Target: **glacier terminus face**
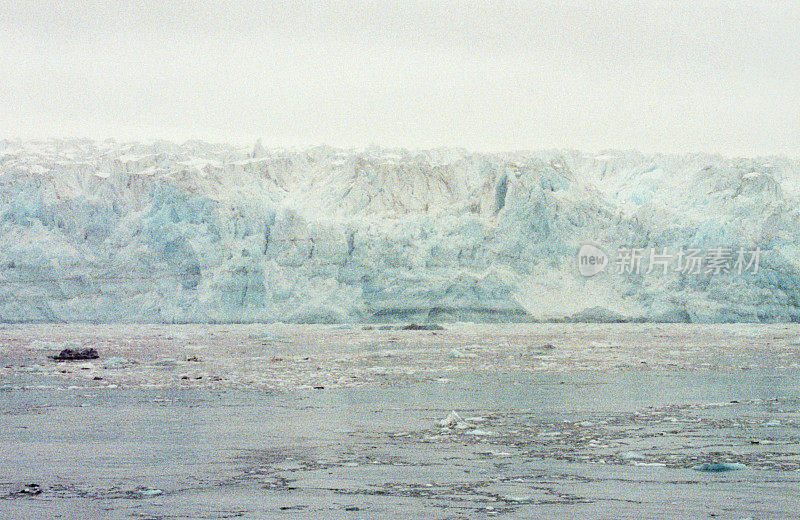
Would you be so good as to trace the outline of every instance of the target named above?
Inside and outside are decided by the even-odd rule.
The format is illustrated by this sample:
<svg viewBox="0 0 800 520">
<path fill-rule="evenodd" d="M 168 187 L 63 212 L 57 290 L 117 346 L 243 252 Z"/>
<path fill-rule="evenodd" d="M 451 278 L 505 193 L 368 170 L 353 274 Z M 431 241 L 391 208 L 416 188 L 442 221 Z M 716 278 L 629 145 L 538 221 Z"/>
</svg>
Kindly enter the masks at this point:
<svg viewBox="0 0 800 520">
<path fill-rule="evenodd" d="M 192 141 L 183 144 L 74 140 L 24 141 L 0 141 L 0 321 L 273 322 L 315 323 L 477 321 L 593 321 L 776 322 L 800 320 L 800 162 L 782 157 L 734 158 L 701 154 L 670 155 L 617 151 L 589 154 L 568 150 L 483 154 L 458 149 L 410 150 L 373 148 L 348 150 L 320 147 L 298 150 L 265 150 L 259 143 L 251 149 Z"/>
</svg>

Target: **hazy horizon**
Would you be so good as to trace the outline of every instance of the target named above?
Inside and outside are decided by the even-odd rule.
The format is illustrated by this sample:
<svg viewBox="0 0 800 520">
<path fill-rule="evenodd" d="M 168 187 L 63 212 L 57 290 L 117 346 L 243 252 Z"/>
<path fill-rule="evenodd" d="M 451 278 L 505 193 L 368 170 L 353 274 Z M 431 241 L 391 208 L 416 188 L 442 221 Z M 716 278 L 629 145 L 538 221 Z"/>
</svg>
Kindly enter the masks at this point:
<svg viewBox="0 0 800 520">
<path fill-rule="evenodd" d="M 66 137 L 127 140 L 166 139 L 177 142 L 193 139 L 246 145 L 261 137 L 266 147 L 302 148 L 321 144 L 348 149 L 371 146 L 415 148 L 459 147 L 481 152 L 570 148 L 589 152 L 610 149 L 635 149 L 647 153 L 706 152 L 731 156 L 800 155 L 800 31 L 800 2 L 624 2 L 536 3 L 382 2 L 273 3 L 204 1 L 24 2 L 0 1 L 0 82 L 0 139 Z"/>
</svg>

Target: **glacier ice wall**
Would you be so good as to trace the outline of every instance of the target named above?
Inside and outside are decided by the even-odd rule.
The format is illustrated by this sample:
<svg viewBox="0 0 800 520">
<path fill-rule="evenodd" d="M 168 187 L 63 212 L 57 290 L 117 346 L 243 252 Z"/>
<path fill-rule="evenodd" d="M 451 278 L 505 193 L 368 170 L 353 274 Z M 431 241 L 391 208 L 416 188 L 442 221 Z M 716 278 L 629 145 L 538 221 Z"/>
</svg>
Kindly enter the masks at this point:
<svg viewBox="0 0 800 520">
<path fill-rule="evenodd" d="M 0 321 L 311 322 L 454 321 L 509 320 L 800 321 L 800 162 L 781 157 L 734 159 L 713 155 L 647 155 L 625 151 L 585 154 L 569 150 L 484 154 L 455 149 L 417 151 L 372 148 L 358 151 L 320 147 L 303 150 L 251 150 L 192 141 L 184 144 L 74 140 L 0 141 Z M 607 248 L 759 248 L 764 251 L 758 271 L 737 273 L 617 272 L 586 278 L 577 274 L 575 253 L 585 240 Z"/>
</svg>

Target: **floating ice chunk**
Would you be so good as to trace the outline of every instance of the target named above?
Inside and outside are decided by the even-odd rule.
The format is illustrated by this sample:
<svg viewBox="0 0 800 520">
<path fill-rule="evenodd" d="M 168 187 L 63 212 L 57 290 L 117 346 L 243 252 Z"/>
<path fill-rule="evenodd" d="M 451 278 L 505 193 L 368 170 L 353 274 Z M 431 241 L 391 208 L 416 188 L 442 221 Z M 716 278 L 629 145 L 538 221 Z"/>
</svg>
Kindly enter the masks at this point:
<svg viewBox="0 0 800 520">
<path fill-rule="evenodd" d="M 511 453 L 507 452 L 491 450 L 484 452 L 476 452 L 476 455 L 489 458 L 506 458 L 511 457 Z"/>
<path fill-rule="evenodd" d="M 166 368 L 173 368 L 177 367 L 177 363 L 174 359 L 166 358 L 162 358 L 150 363 L 154 366 Z"/>
<path fill-rule="evenodd" d="M 112 357 L 107 359 L 101 364 L 101 368 L 112 370 L 117 370 L 126 368 L 132 365 L 132 362 L 131 362 L 125 358 L 119 357 Z"/>
<path fill-rule="evenodd" d="M 453 358 L 478 358 L 477 354 L 469 352 L 465 352 L 461 349 L 455 348 L 449 352 L 448 357 Z"/>
<path fill-rule="evenodd" d="M 644 459 L 645 457 L 641 454 L 637 452 L 631 451 L 630 451 L 623 454 L 622 457 L 629 460 L 638 459 Z"/>
<path fill-rule="evenodd" d="M 522 503 L 531 501 L 535 498 L 531 495 L 518 495 L 504 494 L 502 498 L 510 502 Z"/>
<path fill-rule="evenodd" d="M 139 486 L 133 490 L 128 493 L 130 496 L 138 498 L 149 498 L 161 495 L 163 494 L 163 491 L 159 489 L 155 489 L 143 486 Z"/>
<path fill-rule="evenodd" d="M 437 422 L 437 425 L 443 428 L 448 428 L 453 426 L 460 422 L 461 418 L 457 412 L 451 411 L 445 418 Z"/>
<path fill-rule="evenodd" d="M 476 429 L 471 431 L 467 432 L 468 434 L 478 436 L 496 436 L 497 434 L 496 432 L 489 430 L 480 429 Z"/>
</svg>

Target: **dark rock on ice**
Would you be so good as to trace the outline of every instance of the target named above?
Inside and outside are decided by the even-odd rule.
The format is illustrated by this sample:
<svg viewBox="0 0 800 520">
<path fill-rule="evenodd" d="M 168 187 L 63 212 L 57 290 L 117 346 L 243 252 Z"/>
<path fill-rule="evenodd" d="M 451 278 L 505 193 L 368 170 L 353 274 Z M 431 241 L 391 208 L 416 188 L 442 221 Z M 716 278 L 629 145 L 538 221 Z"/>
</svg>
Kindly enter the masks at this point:
<svg viewBox="0 0 800 520">
<path fill-rule="evenodd" d="M 34 484 L 35 485 L 28 485 L 21 489 L 20 492 L 22 494 L 36 495 L 40 494 L 42 490 L 39 486 Z"/>
<path fill-rule="evenodd" d="M 56 361 L 68 361 L 87 360 L 98 359 L 99 355 L 96 349 L 89 347 L 87 348 L 82 347 L 78 348 L 65 348 L 57 355 L 50 357 Z"/>
<path fill-rule="evenodd" d="M 724 472 L 745 469 L 743 468 L 747 467 L 742 464 L 738 463 L 705 463 L 694 466 L 693 469 L 697 471 L 708 472 Z"/>
<path fill-rule="evenodd" d="M 42 492 L 42 488 L 39 484 L 31 483 L 32 484 L 27 484 L 23 486 L 18 492 L 18 494 L 27 495 L 37 495 Z"/>
<path fill-rule="evenodd" d="M 444 327 L 435 323 L 431 324 L 419 324 L 413 323 L 402 327 L 402 330 L 444 330 Z"/>
</svg>

